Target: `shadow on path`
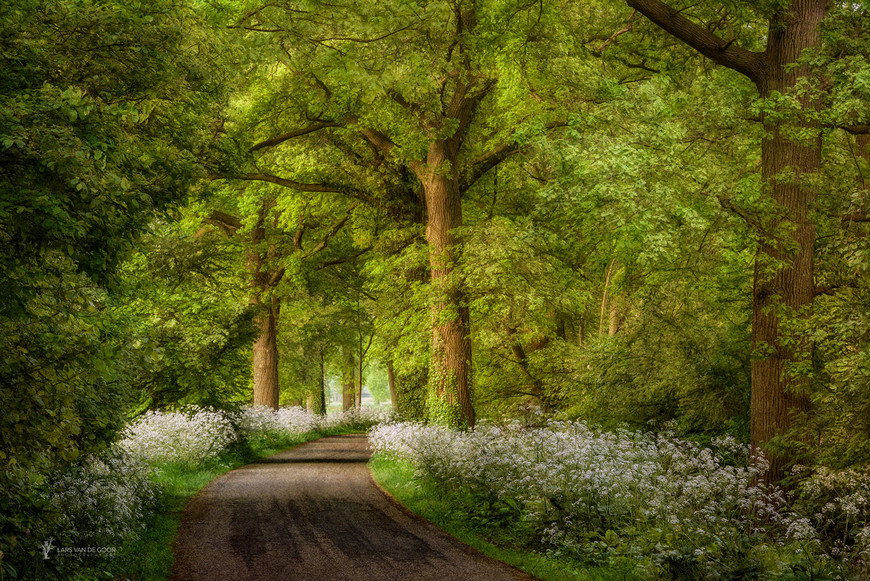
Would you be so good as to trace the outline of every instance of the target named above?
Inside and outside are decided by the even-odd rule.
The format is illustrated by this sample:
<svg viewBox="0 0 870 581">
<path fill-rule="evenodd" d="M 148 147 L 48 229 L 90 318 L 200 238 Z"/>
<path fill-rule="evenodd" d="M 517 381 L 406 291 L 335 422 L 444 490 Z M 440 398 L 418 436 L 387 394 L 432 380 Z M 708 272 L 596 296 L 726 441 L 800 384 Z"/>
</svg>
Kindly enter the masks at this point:
<svg viewBox="0 0 870 581">
<path fill-rule="evenodd" d="M 187 504 L 175 546 L 175 561 L 171 579 L 177 581 L 212 580 L 375 581 L 431 580 L 458 581 L 501 581 L 533 579 L 514 568 L 484 556 L 434 527 L 401 511 L 374 486 L 366 464 L 370 454 L 365 435 L 322 438 L 220 476 Z"/>
</svg>

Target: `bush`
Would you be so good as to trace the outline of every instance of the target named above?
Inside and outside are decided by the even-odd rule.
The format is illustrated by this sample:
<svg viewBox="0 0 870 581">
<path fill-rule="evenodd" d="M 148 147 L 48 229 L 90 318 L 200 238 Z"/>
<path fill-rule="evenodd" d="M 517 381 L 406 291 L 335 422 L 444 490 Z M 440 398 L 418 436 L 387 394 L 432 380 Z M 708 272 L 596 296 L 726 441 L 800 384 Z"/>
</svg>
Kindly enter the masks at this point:
<svg viewBox="0 0 870 581">
<path fill-rule="evenodd" d="M 155 507 L 161 491 L 151 478 L 154 469 L 142 461 L 116 448 L 107 458 L 90 457 L 66 471 L 51 484 L 48 500 L 51 507 L 61 513 L 61 526 L 54 537 L 62 544 L 79 546 L 116 546 L 125 539 L 138 534 L 147 515 Z"/>
<path fill-rule="evenodd" d="M 650 574 L 682 579 L 769 577 L 778 579 L 802 570 L 819 571 L 818 562 L 833 575 L 866 570 L 869 477 L 854 475 L 847 487 L 839 489 L 820 473 L 804 483 L 800 501 L 791 506 L 784 490 L 754 484 L 755 476 L 765 469 L 764 458 L 750 458 L 748 448 L 731 438 L 717 439 L 709 449 L 670 435 L 626 431 L 600 432 L 581 422 L 552 422 L 542 429 L 517 426 L 482 426 L 470 433 L 417 424 L 382 424 L 369 434 L 375 451 L 412 461 L 419 477 L 435 483 L 435 489 L 471 499 L 466 508 L 478 522 L 493 522 L 523 533 L 535 548 L 600 565 L 630 558 Z M 843 542 L 831 542 L 843 529 L 830 523 L 848 525 Z M 841 501 L 820 503 L 821 498 L 833 495 Z"/>
<path fill-rule="evenodd" d="M 186 412 L 151 412 L 141 417 L 128 426 L 123 432 L 119 447 L 127 453 L 148 463 L 175 463 L 193 465 L 218 456 L 231 443 L 237 440 L 238 436 L 229 418 L 221 412 L 198 408 L 191 408 Z"/>
</svg>

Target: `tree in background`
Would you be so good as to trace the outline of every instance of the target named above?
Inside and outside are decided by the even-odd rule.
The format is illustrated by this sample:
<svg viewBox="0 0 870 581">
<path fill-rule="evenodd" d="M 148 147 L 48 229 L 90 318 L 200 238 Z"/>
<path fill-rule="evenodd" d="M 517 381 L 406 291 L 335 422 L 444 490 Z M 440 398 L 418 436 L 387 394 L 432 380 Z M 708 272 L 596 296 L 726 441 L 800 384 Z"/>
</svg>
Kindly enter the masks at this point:
<svg viewBox="0 0 870 581">
<path fill-rule="evenodd" d="M 246 269 L 249 277 L 250 301 L 257 311 L 256 322 L 259 332 L 253 344 L 253 404 L 277 409 L 280 401 L 278 336 L 282 297 L 281 284 L 290 268 L 297 279 L 290 281 L 290 285 L 300 284 L 298 278 L 304 265 L 326 249 L 330 241 L 346 224 L 353 210 L 353 205 L 332 224 L 325 226 L 316 209 L 309 207 L 308 201 L 280 199 L 267 191 L 259 203 L 250 230 L 243 232 L 242 220 L 223 212 L 212 211 L 206 221 L 230 233 L 244 235 L 246 251 Z"/>
<path fill-rule="evenodd" d="M 462 225 L 462 195 L 487 172 L 522 148 L 524 134 L 564 123 L 546 118 L 548 106 L 535 96 L 530 79 L 539 80 L 543 61 L 517 58 L 538 51 L 534 44 L 543 30 L 558 20 L 550 4 L 531 3 L 516 8 L 493 4 L 437 2 L 418 7 L 402 4 L 359 4 L 316 10 L 306 6 L 253 5 L 240 19 L 236 28 L 272 37 L 282 72 L 278 75 L 299 108 L 282 131 L 263 142 L 272 146 L 300 136 L 326 135 L 344 161 L 365 157 L 375 169 L 382 168 L 406 182 L 409 174 L 415 178 L 414 188 L 425 205 L 426 238 L 429 250 L 429 277 L 437 295 L 431 307 L 432 328 L 430 381 L 433 388 L 430 413 L 448 423 L 474 425 L 470 378 L 471 353 L 468 308 L 461 277 L 453 273 L 462 255 L 456 232 Z M 246 176 L 304 190 L 348 191 L 350 184 L 336 185 L 336 175 L 318 175 L 305 166 L 282 167 L 283 176 L 253 171 Z"/>
<path fill-rule="evenodd" d="M 245 302 L 243 252 L 232 238 L 215 239 L 201 235 L 201 224 L 197 211 L 187 211 L 172 222 L 158 224 L 137 245 L 136 251 L 125 260 L 119 272 L 119 284 L 113 307 L 122 323 L 122 342 L 135 347 L 129 354 L 130 359 L 116 362 L 136 390 L 140 409 L 162 409 L 191 404 L 221 408 L 234 407 L 248 400 L 251 379 L 250 346 L 255 336 L 253 320 L 254 310 Z"/>
</svg>

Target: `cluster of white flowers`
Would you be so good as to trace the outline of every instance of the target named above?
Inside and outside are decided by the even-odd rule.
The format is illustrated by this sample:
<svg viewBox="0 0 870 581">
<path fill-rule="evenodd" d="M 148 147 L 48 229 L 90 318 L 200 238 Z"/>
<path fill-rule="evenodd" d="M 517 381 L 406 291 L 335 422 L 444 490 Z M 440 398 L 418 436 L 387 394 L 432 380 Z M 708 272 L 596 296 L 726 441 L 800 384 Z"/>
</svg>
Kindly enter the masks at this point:
<svg viewBox="0 0 870 581">
<path fill-rule="evenodd" d="M 853 469 L 836 471 L 821 466 L 808 478 L 801 482 L 802 499 L 805 505 L 804 512 L 810 513 L 819 530 L 823 532 L 822 539 L 831 554 L 842 558 L 856 555 L 870 570 L 870 507 L 870 471 Z"/>
<path fill-rule="evenodd" d="M 57 533 L 58 540 L 83 545 L 97 545 L 116 542 L 140 531 L 146 516 L 152 508 L 158 496 L 158 486 L 149 478 L 151 469 L 146 463 L 119 450 L 114 450 L 108 457 L 100 459 L 92 457 L 62 474 L 52 484 L 48 498 L 51 507 L 61 515 L 63 528 Z"/>
<path fill-rule="evenodd" d="M 322 430 L 327 430 L 341 428 L 368 429 L 371 426 L 379 424 L 390 420 L 392 416 L 392 409 L 387 407 L 368 406 L 359 408 L 354 407 L 344 411 L 317 417 L 318 424 L 318 428 Z"/>
<path fill-rule="evenodd" d="M 176 463 L 192 465 L 217 456 L 231 443 L 242 438 L 266 437 L 270 438 L 291 437 L 319 430 L 350 429 L 364 429 L 390 418 L 390 412 L 387 408 L 368 407 L 320 416 L 308 412 L 302 407 L 283 407 L 277 410 L 261 406 L 249 406 L 234 414 L 200 408 L 192 408 L 182 412 L 151 412 L 142 416 L 129 425 L 123 432 L 119 447 L 127 453 L 150 463 Z"/>
<path fill-rule="evenodd" d="M 611 432 L 596 431 L 581 422 L 552 422 L 542 429 L 518 426 L 482 426 L 467 432 L 409 423 L 384 423 L 370 432 L 372 449 L 411 461 L 420 476 L 436 481 L 442 490 L 457 489 L 515 512 L 515 518 L 539 533 L 542 544 L 557 552 L 566 552 L 595 560 L 613 554 L 645 556 L 657 564 L 688 558 L 704 576 L 724 560 L 737 561 L 754 542 L 773 538 L 785 543 L 793 539 L 816 544 L 818 533 L 812 520 L 789 509 L 782 490 L 755 484 L 755 476 L 767 468 L 763 457 L 750 460 L 749 449 L 730 438 L 715 440 L 709 449 L 665 433 Z M 848 497 L 851 502 L 838 505 L 837 511 L 867 518 L 867 495 Z"/>
<path fill-rule="evenodd" d="M 193 409 L 186 412 L 152 412 L 142 416 L 125 428 L 118 446 L 128 454 L 151 463 L 170 463 L 195 464 L 218 455 L 232 442 L 239 438 L 229 418 L 222 412 L 205 409 Z"/>
<path fill-rule="evenodd" d="M 236 425 L 245 437 L 261 435 L 298 435 L 318 429 L 318 421 L 316 416 L 299 407 L 286 407 L 276 410 L 263 406 L 250 406 L 243 409 L 235 418 Z"/>
</svg>

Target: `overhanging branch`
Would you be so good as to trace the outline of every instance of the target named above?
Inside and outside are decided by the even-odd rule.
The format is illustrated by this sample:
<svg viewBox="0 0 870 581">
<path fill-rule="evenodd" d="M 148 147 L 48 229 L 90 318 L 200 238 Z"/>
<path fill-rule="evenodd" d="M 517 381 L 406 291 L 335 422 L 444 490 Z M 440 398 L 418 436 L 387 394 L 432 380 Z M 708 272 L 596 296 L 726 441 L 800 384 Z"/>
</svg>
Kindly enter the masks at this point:
<svg viewBox="0 0 870 581">
<path fill-rule="evenodd" d="M 312 124 L 305 128 L 294 130 L 278 136 L 260 142 L 251 147 L 249 151 L 253 152 L 268 147 L 272 147 L 280 144 L 286 141 L 329 127 L 340 127 L 341 125 L 337 123 L 328 121 L 323 121 Z"/>
<path fill-rule="evenodd" d="M 312 192 L 337 193 L 344 193 L 344 191 L 334 186 L 319 184 L 305 183 L 264 173 L 250 173 L 240 178 L 250 181 L 260 181 L 272 183 L 291 189 L 299 191 Z"/>
<path fill-rule="evenodd" d="M 689 20 L 672 7 L 659 0 L 626 0 L 628 5 L 645 15 L 651 21 L 675 37 L 681 40 L 708 58 L 721 65 L 725 66 L 743 74 L 757 84 L 763 76 L 767 61 L 764 54 L 747 50 L 721 38 L 709 30 Z"/>
</svg>

